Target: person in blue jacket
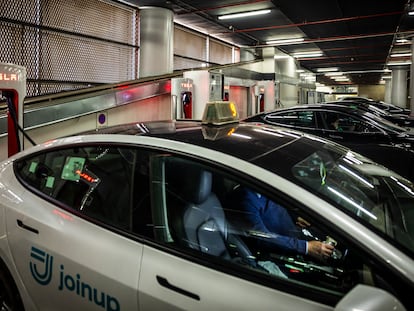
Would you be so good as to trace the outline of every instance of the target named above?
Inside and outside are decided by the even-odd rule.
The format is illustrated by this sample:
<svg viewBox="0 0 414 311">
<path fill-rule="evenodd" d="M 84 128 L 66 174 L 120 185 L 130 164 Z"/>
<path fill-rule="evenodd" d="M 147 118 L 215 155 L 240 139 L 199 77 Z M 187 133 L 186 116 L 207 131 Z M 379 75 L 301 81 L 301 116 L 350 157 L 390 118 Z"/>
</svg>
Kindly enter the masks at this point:
<svg viewBox="0 0 414 311">
<path fill-rule="evenodd" d="M 244 220 L 248 227 L 249 231 L 259 237 L 263 246 L 277 248 L 292 253 L 306 254 L 318 258 L 326 258 L 332 255 L 335 246 L 317 240 L 313 240 L 309 241 L 298 238 L 302 228 L 311 225 L 298 216 L 296 225 L 285 208 L 268 199 L 264 196 L 258 193 L 239 186 L 236 197 L 233 197 L 239 204 L 238 208 L 245 219 Z"/>
</svg>

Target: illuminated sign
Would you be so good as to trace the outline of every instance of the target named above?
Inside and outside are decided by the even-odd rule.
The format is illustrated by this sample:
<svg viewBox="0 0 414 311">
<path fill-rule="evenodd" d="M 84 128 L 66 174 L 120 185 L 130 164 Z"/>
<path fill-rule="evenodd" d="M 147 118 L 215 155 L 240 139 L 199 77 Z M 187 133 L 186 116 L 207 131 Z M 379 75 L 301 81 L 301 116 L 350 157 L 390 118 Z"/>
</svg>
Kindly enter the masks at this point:
<svg viewBox="0 0 414 311">
<path fill-rule="evenodd" d="M 181 87 L 184 88 L 192 88 L 192 83 L 188 82 L 184 83 L 185 82 L 181 83 Z"/>
<path fill-rule="evenodd" d="M 0 81 L 19 81 L 19 77 L 18 74 L 6 73 L 4 73 L 0 72 Z"/>
<path fill-rule="evenodd" d="M 233 117 L 236 117 L 237 115 L 237 110 L 235 105 L 232 101 L 229 105 L 229 107 Z"/>
<path fill-rule="evenodd" d="M 95 178 L 84 172 L 79 171 L 81 170 L 77 170 L 74 172 L 78 175 L 84 180 L 90 183 L 95 183 L 99 181 L 99 179 L 97 178 Z"/>
</svg>

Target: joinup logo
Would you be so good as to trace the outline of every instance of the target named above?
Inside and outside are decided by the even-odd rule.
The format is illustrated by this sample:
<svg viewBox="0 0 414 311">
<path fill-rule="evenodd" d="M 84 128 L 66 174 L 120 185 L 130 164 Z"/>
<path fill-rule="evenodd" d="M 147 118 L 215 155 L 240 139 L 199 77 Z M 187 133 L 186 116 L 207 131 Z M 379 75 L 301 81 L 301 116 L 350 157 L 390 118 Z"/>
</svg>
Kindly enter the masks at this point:
<svg viewBox="0 0 414 311">
<path fill-rule="evenodd" d="M 63 263 L 62 265 L 61 263 L 59 273 L 59 281 L 58 290 L 71 292 L 91 302 L 92 302 L 108 311 L 120 311 L 121 309 L 118 300 L 114 297 L 108 295 L 82 280 L 80 274 L 76 274 L 76 277 L 66 273 L 65 272 Z M 38 284 L 45 286 L 51 283 L 53 271 L 53 257 L 42 250 L 32 246 L 30 257 L 31 257 L 30 266 L 30 270 L 33 277 Z"/>
<path fill-rule="evenodd" d="M 43 285 L 47 285 L 50 283 L 52 276 L 53 257 L 41 250 L 34 247 L 32 247 L 31 252 L 31 256 L 32 260 L 30 263 L 30 270 L 33 277 L 39 284 Z M 38 264 L 42 267 L 38 269 Z"/>
</svg>

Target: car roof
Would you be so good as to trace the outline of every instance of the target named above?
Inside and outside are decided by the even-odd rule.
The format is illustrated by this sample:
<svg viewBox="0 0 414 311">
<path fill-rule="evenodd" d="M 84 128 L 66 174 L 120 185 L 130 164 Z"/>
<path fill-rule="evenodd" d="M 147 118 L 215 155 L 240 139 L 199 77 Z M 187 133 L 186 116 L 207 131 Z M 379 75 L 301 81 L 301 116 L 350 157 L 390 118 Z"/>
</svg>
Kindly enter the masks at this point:
<svg viewBox="0 0 414 311">
<path fill-rule="evenodd" d="M 81 133 L 74 135 L 46 142 L 26 150 L 12 157 L 12 159 L 59 148 L 87 145 L 103 145 L 108 144 L 119 145 L 132 145 L 158 149 L 168 152 L 174 151 L 186 156 L 194 157 L 194 149 L 200 158 L 210 160 L 214 152 L 218 152 L 217 157 L 228 156 L 252 163 L 264 169 L 288 178 L 291 174 L 289 168 L 313 153 L 322 150 L 329 150 L 338 158 L 346 155 L 349 149 L 334 142 L 315 136 L 295 130 L 271 125 L 239 122 L 221 126 L 202 125 L 199 121 L 165 121 L 142 122 L 118 125 Z M 275 159 L 281 159 L 282 165 L 275 165 Z M 205 154 L 209 154 L 208 158 Z"/>
<path fill-rule="evenodd" d="M 311 104 L 297 105 L 289 107 L 283 108 L 279 108 L 272 111 L 263 112 L 251 117 L 247 118 L 243 120 L 249 120 L 258 116 L 265 116 L 271 113 L 281 113 L 289 111 L 300 110 L 330 110 L 338 112 L 349 113 L 355 115 L 361 116 L 368 115 L 373 115 L 369 112 L 364 110 L 356 109 L 353 107 L 345 105 L 332 103 L 328 104 L 325 104 Z"/>
<path fill-rule="evenodd" d="M 294 144 L 298 146 L 320 148 L 323 144 L 336 145 L 332 148 L 341 148 L 340 146 L 327 140 L 317 138 L 299 131 L 289 129 L 270 125 L 247 123 L 233 123 L 222 126 L 218 126 L 202 125 L 201 122 L 194 121 L 172 120 L 174 121 L 160 121 L 136 123 L 119 125 L 82 133 L 82 135 L 98 134 L 135 135 L 139 135 L 162 138 L 179 142 L 195 145 L 235 156 L 244 160 L 251 161 L 271 152 L 280 152 L 290 144 Z"/>
</svg>

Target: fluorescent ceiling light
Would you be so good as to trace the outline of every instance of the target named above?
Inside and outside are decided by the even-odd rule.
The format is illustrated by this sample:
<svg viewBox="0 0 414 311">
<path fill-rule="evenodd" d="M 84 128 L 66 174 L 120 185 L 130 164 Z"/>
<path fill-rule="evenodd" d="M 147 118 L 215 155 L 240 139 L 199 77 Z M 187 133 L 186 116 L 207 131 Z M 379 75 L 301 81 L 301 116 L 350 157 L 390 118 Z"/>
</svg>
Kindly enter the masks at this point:
<svg viewBox="0 0 414 311">
<path fill-rule="evenodd" d="M 303 52 L 299 53 L 295 53 L 294 52 L 293 57 L 298 58 L 306 58 L 319 57 L 323 55 L 323 53 L 321 52 Z"/>
<path fill-rule="evenodd" d="M 414 15 L 414 11 L 410 11 L 409 10 L 408 15 L 413 16 Z"/>
<path fill-rule="evenodd" d="M 250 16 L 261 15 L 270 13 L 271 12 L 270 8 L 265 10 L 251 11 L 239 13 L 224 15 L 218 17 L 219 20 L 231 19 L 236 18 L 248 17 Z"/>
<path fill-rule="evenodd" d="M 317 72 L 327 72 L 336 71 L 340 70 L 336 67 L 328 67 L 324 68 L 319 68 L 318 67 Z"/>
<path fill-rule="evenodd" d="M 383 78 L 384 80 L 387 79 L 391 79 L 391 76 L 389 75 L 387 76 L 382 76 L 382 80 Z"/>
<path fill-rule="evenodd" d="M 293 39 L 289 39 L 271 40 L 266 42 L 266 44 L 271 45 L 283 45 L 296 44 L 300 43 L 304 41 L 304 38 L 291 38 Z"/>
<path fill-rule="evenodd" d="M 324 73 L 324 75 L 329 77 L 330 76 L 343 76 L 343 73 L 338 71 L 339 72 L 328 72 Z"/>
<path fill-rule="evenodd" d="M 411 43 L 411 41 L 407 39 L 396 39 L 396 43 L 399 44 L 407 44 Z"/>
<path fill-rule="evenodd" d="M 291 56 L 284 54 L 286 55 L 274 55 L 274 59 L 286 59 L 290 57 Z"/>
<path fill-rule="evenodd" d="M 393 53 L 395 54 L 391 54 L 390 57 L 405 57 L 410 56 L 413 54 L 411 53 Z"/>
<path fill-rule="evenodd" d="M 399 62 L 395 61 L 396 62 L 388 62 L 387 65 L 390 66 L 408 65 L 411 65 L 411 61 L 403 61 Z"/>
<path fill-rule="evenodd" d="M 314 76 L 306 76 L 302 78 L 306 79 L 304 80 L 315 81 L 316 81 L 316 77 Z"/>
</svg>

